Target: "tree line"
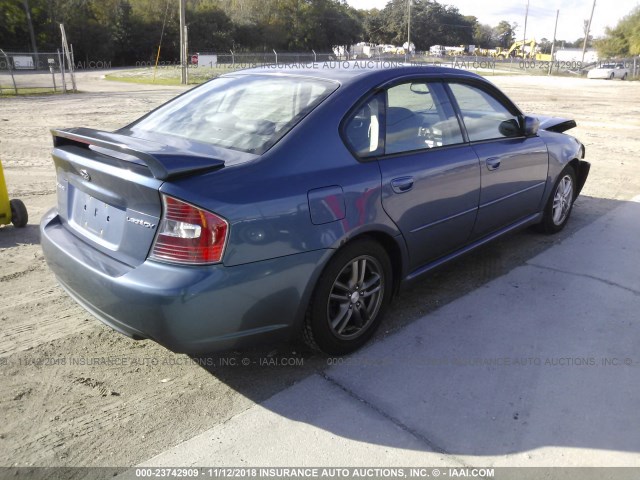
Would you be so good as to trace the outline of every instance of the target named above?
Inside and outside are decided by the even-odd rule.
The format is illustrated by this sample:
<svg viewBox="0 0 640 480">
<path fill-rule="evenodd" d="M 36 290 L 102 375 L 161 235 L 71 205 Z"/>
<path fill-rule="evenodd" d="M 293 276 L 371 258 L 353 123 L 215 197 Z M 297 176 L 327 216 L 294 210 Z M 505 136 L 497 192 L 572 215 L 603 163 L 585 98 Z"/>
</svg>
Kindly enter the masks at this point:
<svg viewBox="0 0 640 480">
<path fill-rule="evenodd" d="M 234 52 L 251 51 L 304 51 L 331 52 L 334 46 L 348 46 L 363 40 L 375 43 L 402 45 L 406 40 L 407 0 L 390 0 L 383 10 L 355 10 L 343 0 L 187 0 L 186 18 L 189 30 L 190 51 Z M 130 65 L 137 61 L 154 59 L 162 35 L 161 60 L 172 61 L 179 57 L 179 0 L 0 0 L 0 48 L 16 51 L 32 50 L 25 6 L 29 8 L 37 46 L 40 51 L 54 51 L 60 44 L 59 23 L 64 23 L 68 39 L 73 44 L 76 60 L 109 60 L 114 65 Z M 476 18 L 462 15 L 457 8 L 429 0 L 412 0 L 412 41 L 418 50 L 427 50 L 432 44 L 451 45 L 474 44 L 488 48 L 499 45 L 507 46 L 512 42 L 515 26 L 505 21 L 494 27 L 479 24 Z"/>
<path fill-rule="evenodd" d="M 616 57 L 627 57 L 640 55 L 640 6 L 636 6 L 629 14 L 619 21 L 615 27 L 607 28 L 604 37 L 595 41 L 595 45 L 598 52 L 601 57 L 609 58 Z"/>
<path fill-rule="evenodd" d="M 355 10 L 343 0 L 187 0 L 186 18 L 189 29 L 189 50 L 202 52 L 285 51 L 305 51 L 330 52 L 337 45 L 347 46 L 362 41 L 378 44 L 402 45 L 406 41 L 408 6 L 407 0 L 390 0 L 383 9 Z M 138 61 L 154 60 L 162 36 L 161 61 L 175 61 L 179 56 L 179 0 L 0 0 L 0 47 L 7 51 L 28 51 L 32 50 L 27 14 L 29 10 L 38 51 L 53 51 L 60 46 L 59 23 L 63 23 L 77 61 L 96 60 L 108 61 L 115 65 L 131 65 Z M 455 46 L 472 44 L 482 48 L 509 47 L 514 41 L 517 24 L 504 21 L 495 26 L 479 23 L 476 17 L 463 15 L 456 7 L 429 0 L 411 0 L 411 40 L 418 51 L 428 50 L 434 44 Z M 634 49 L 638 42 L 636 38 L 638 8 L 635 15 L 607 33 L 611 38 L 601 47 L 610 52 L 621 48 Z"/>
</svg>

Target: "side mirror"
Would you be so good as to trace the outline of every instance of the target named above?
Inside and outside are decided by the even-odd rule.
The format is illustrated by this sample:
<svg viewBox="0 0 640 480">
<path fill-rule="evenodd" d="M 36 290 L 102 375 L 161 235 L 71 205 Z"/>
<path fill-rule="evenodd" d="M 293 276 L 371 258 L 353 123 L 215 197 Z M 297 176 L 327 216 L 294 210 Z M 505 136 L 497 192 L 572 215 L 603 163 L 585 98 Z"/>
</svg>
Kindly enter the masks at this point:
<svg viewBox="0 0 640 480">
<path fill-rule="evenodd" d="M 506 120 L 500 123 L 498 128 L 501 135 L 505 137 L 517 137 L 523 134 L 520 125 L 517 120 L 513 119 L 509 119 L 511 120 Z"/>
<path fill-rule="evenodd" d="M 523 132 L 526 137 L 536 136 L 539 128 L 540 123 L 537 117 L 525 116 L 523 122 Z"/>
<path fill-rule="evenodd" d="M 413 81 L 410 85 L 410 89 L 413 93 L 422 94 L 428 94 L 430 93 L 426 83 L 414 82 Z"/>
</svg>

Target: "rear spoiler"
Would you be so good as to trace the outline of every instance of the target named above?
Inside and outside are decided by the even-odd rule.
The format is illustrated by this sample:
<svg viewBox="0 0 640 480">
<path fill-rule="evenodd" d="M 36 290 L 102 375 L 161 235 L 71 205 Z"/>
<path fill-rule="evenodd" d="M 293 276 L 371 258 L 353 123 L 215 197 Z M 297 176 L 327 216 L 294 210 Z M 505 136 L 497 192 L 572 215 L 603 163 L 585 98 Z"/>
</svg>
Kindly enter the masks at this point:
<svg viewBox="0 0 640 480">
<path fill-rule="evenodd" d="M 116 153 L 123 154 L 134 159 L 135 163 L 146 165 L 154 177 L 160 180 L 167 180 L 175 177 L 224 167 L 225 163 L 223 160 L 196 154 L 163 144 L 142 139 L 114 133 L 86 128 L 75 128 L 60 130 L 51 130 L 54 146 L 56 148 L 71 146 L 86 148 L 93 146 Z M 117 158 L 122 158 L 118 155 L 113 155 Z"/>
<path fill-rule="evenodd" d="M 552 117 L 536 116 L 540 122 L 539 128 L 545 130 L 558 133 L 562 133 L 577 126 L 575 120 L 571 119 Z"/>
</svg>

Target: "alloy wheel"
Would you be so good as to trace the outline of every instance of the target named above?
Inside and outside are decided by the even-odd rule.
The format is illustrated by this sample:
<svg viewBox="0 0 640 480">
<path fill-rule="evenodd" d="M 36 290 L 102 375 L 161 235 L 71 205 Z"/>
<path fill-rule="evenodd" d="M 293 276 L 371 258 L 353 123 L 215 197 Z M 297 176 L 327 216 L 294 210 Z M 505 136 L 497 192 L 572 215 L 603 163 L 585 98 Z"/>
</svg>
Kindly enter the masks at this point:
<svg viewBox="0 0 640 480">
<path fill-rule="evenodd" d="M 381 264 L 373 256 L 363 255 L 352 260 L 344 266 L 336 278 L 331 289 L 327 305 L 327 319 L 332 333 L 341 340 L 349 340 L 357 337 L 366 331 L 369 326 L 373 323 L 380 309 L 383 300 L 385 287 L 382 274 L 383 270 Z"/>
<path fill-rule="evenodd" d="M 573 181 L 570 175 L 564 175 L 558 184 L 554 196 L 552 211 L 552 217 L 554 225 L 561 225 L 567 217 L 570 211 L 573 199 Z"/>
</svg>

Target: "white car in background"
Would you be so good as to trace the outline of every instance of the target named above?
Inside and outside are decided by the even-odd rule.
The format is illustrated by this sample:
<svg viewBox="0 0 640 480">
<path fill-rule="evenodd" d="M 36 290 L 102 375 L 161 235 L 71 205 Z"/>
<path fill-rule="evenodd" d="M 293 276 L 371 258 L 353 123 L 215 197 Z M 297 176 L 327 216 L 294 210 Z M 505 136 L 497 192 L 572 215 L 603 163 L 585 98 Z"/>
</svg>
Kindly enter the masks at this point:
<svg viewBox="0 0 640 480">
<path fill-rule="evenodd" d="M 622 63 L 611 63 L 607 64 L 604 64 L 598 67 L 594 68 L 588 72 L 587 78 L 592 79 L 608 79 L 621 78 L 619 79 L 624 80 L 628 77 L 629 71 Z"/>
</svg>

